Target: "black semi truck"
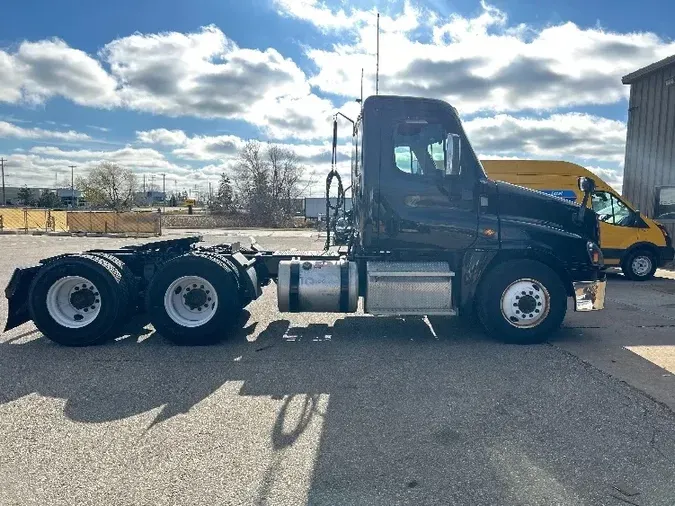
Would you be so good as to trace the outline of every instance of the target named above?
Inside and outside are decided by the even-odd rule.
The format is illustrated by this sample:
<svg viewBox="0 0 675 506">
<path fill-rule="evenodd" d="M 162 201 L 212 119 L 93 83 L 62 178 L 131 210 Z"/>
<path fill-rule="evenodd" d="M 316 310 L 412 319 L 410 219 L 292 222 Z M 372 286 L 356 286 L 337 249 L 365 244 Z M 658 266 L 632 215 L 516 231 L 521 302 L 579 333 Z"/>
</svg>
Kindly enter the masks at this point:
<svg viewBox="0 0 675 506">
<path fill-rule="evenodd" d="M 444 101 L 411 97 L 377 96 L 367 98 L 353 127 L 351 235 L 342 251 L 276 252 L 231 243 L 201 248 L 198 238 L 185 238 L 111 250 L 95 250 L 43 259 L 38 266 L 16 269 L 6 290 L 9 306 L 6 330 L 31 320 L 46 337 L 64 345 L 92 345 L 118 335 L 133 312 L 145 310 L 158 333 L 179 344 L 202 344 L 225 338 L 245 306 L 262 294 L 262 287 L 275 281 L 280 312 L 356 312 L 362 298 L 364 311 L 374 315 L 476 315 L 489 334 L 501 340 L 518 343 L 542 342 L 562 324 L 570 297 L 577 312 L 603 309 L 606 285 L 596 214 L 585 207 L 528 189 L 488 179 L 467 138 L 456 110 Z M 580 177 L 579 183 L 587 198 L 593 188 L 592 181 Z"/>
</svg>

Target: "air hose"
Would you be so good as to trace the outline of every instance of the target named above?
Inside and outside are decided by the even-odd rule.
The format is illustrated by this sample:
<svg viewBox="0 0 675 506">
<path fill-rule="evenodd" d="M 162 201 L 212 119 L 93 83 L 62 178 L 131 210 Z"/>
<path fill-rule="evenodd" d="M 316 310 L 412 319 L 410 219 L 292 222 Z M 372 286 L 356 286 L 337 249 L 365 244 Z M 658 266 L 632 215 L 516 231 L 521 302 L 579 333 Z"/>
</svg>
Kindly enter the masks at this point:
<svg viewBox="0 0 675 506">
<path fill-rule="evenodd" d="M 345 193 L 340 175 L 337 170 L 337 130 L 338 126 L 337 119 L 337 115 L 335 115 L 333 125 L 333 137 L 332 148 L 331 169 L 326 178 L 326 240 L 324 248 L 327 251 L 330 247 L 331 222 L 336 222 L 339 214 L 339 209 L 344 206 Z M 330 191 L 333 179 L 337 179 L 337 196 L 335 205 L 331 205 L 330 195 Z M 331 220 L 331 209 L 333 212 L 333 216 Z"/>
</svg>

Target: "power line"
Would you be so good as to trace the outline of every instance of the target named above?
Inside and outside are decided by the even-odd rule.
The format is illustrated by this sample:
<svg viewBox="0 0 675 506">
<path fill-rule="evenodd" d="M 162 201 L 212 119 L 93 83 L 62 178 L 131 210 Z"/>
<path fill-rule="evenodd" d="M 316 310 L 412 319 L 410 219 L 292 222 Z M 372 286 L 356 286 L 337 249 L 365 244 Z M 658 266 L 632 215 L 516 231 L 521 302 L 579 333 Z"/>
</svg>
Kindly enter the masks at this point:
<svg viewBox="0 0 675 506">
<path fill-rule="evenodd" d="M 75 167 L 76 166 L 73 165 L 69 166 L 71 169 L 71 207 L 75 207 L 74 202 L 75 202 L 74 183 L 74 169 Z"/>
<path fill-rule="evenodd" d="M 4 161 L 8 161 L 3 158 L 0 158 L 0 165 L 2 176 L 2 205 L 5 206 L 6 204 L 6 194 L 5 186 L 4 165 Z"/>
</svg>

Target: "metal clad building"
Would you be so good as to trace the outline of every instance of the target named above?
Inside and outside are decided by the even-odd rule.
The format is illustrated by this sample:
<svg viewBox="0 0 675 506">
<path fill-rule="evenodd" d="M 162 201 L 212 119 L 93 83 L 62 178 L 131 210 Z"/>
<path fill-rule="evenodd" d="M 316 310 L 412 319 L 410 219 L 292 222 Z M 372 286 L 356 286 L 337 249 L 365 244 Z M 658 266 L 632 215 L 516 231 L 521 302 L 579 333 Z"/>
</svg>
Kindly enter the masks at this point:
<svg viewBox="0 0 675 506">
<path fill-rule="evenodd" d="M 658 220 L 668 227 L 671 234 L 675 234 L 675 54 L 665 59 L 638 70 L 623 77 L 622 83 L 631 86 L 630 93 L 623 189 L 623 194 L 646 215 Z"/>
</svg>

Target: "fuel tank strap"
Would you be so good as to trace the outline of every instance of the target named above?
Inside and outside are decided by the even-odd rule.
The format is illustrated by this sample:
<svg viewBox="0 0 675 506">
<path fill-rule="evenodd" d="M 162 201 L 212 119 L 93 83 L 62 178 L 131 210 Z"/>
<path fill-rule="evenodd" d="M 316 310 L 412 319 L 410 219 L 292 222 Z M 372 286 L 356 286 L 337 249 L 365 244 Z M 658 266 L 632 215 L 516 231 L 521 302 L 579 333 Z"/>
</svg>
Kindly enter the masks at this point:
<svg viewBox="0 0 675 506">
<path fill-rule="evenodd" d="M 289 312 L 299 312 L 299 288 L 300 266 L 300 262 L 297 260 L 292 260 L 290 267 L 289 292 Z"/>
<path fill-rule="evenodd" d="M 344 313 L 349 312 L 349 262 L 343 261 L 340 266 L 340 291 L 339 304 L 340 312 Z"/>
</svg>

